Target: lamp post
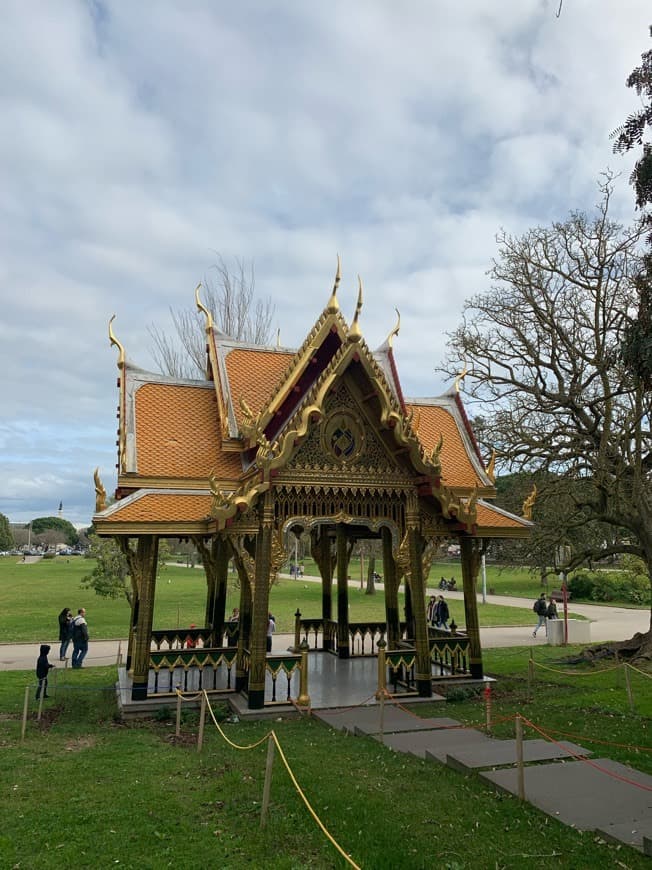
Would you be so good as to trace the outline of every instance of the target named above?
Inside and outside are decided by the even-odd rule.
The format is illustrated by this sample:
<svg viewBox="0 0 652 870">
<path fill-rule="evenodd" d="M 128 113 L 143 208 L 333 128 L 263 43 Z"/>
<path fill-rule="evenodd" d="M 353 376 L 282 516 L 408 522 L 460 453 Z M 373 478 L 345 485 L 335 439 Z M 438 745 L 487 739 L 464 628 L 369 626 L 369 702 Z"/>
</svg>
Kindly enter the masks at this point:
<svg viewBox="0 0 652 870">
<path fill-rule="evenodd" d="M 568 545 L 560 545 L 557 549 L 557 562 L 561 569 L 559 573 L 559 577 L 561 585 L 564 619 L 564 645 L 568 645 L 568 602 L 567 579 L 567 574 L 563 567 L 570 561 L 571 555 L 571 547 Z"/>
</svg>

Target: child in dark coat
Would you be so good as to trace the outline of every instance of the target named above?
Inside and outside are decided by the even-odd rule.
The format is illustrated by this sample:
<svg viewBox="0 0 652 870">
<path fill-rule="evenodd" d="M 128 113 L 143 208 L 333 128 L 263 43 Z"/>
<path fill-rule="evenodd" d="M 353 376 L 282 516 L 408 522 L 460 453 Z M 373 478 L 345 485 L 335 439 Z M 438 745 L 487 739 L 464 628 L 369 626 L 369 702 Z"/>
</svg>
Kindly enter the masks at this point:
<svg viewBox="0 0 652 870">
<path fill-rule="evenodd" d="M 35 699 L 39 698 L 42 690 L 44 698 L 48 698 L 47 690 L 49 670 L 55 666 L 48 662 L 48 655 L 51 649 L 50 645 L 44 644 L 40 646 L 40 654 L 37 660 L 36 667 L 36 675 L 39 681 Z"/>
</svg>

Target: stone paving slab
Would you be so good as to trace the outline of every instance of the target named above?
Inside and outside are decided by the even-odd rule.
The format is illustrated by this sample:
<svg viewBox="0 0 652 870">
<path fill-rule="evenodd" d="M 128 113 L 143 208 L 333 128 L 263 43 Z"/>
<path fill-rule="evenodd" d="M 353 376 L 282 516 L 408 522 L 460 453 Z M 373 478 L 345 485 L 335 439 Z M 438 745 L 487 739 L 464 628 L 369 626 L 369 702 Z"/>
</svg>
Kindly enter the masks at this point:
<svg viewBox="0 0 652 870">
<path fill-rule="evenodd" d="M 652 819 L 652 776 L 606 758 L 599 758 L 590 763 L 579 761 L 532 766 L 525 768 L 525 796 L 527 801 L 564 823 L 582 830 L 593 830 L 622 822 L 630 825 L 632 819 Z M 512 768 L 495 771 L 480 772 L 482 778 L 512 793 L 517 794 L 517 769 Z M 645 786 L 648 790 L 643 789 L 632 783 Z M 615 777 L 622 777 L 630 782 L 625 782 Z"/>
<path fill-rule="evenodd" d="M 652 847 L 648 853 L 644 851 L 645 840 L 652 846 L 652 815 L 646 819 L 633 819 L 627 822 L 612 823 L 596 829 L 596 833 L 602 836 L 606 839 L 623 843 L 639 850 L 643 850 L 645 854 L 652 855 Z"/>
<path fill-rule="evenodd" d="M 314 717 L 324 722 L 335 729 L 349 733 L 357 733 L 367 735 L 378 733 L 380 729 L 380 707 L 376 704 L 368 706 L 322 710 L 313 710 Z M 460 724 L 454 719 L 421 718 L 397 707 L 386 705 L 384 710 L 383 723 L 383 729 L 385 733 L 424 730 Z"/>
<path fill-rule="evenodd" d="M 447 757 L 447 765 L 464 772 L 474 769 L 516 764 L 516 739 L 505 739 L 492 741 L 488 743 L 479 743 L 450 752 Z M 555 743 L 539 738 L 523 741 L 523 758 L 525 762 L 532 762 L 559 759 L 569 759 L 573 756 L 589 756 L 593 753 L 574 743 L 565 741 Z"/>
<path fill-rule="evenodd" d="M 468 729 L 451 729 L 397 733 L 384 735 L 382 741 L 380 735 L 376 735 L 376 739 L 384 743 L 387 747 L 397 751 L 410 753 L 422 759 L 427 758 L 445 763 L 447 754 L 459 747 L 477 743 L 481 743 L 492 740 L 479 732 Z"/>
</svg>

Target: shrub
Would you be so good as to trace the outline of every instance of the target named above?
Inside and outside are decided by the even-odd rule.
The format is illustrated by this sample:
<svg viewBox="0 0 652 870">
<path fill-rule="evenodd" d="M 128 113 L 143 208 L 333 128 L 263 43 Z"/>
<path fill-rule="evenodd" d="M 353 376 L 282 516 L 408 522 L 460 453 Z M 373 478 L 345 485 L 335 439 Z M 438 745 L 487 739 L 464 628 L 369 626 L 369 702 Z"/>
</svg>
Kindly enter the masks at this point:
<svg viewBox="0 0 652 870">
<path fill-rule="evenodd" d="M 578 599 L 590 599 L 594 588 L 596 584 L 596 574 L 587 570 L 581 570 L 574 573 L 570 578 L 568 582 L 568 587 L 573 598 Z"/>
</svg>

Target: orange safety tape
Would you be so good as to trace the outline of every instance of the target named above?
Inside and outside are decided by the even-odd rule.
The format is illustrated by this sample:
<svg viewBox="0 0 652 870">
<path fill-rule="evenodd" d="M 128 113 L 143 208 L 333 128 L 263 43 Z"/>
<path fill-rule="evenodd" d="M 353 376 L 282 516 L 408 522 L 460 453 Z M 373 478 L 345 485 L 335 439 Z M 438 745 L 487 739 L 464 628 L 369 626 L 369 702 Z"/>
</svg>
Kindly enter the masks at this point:
<svg viewBox="0 0 652 870">
<path fill-rule="evenodd" d="M 560 734 L 569 737 L 573 737 L 588 742 L 604 745 L 644 752 L 652 752 L 652 747 L 646 747 L 630 744 L 624 744 L 611 741 L 607 741 L 585 735 L 578 734 L 570 732 L 566 732 L 558 729 L 548 729 L 551 734 Z"/>
<path fill-rule="evenodd" d="M 551 737 L 540 728 L 521 715 L 521 720 L 534 730 L 541 734 L 543 737 L 556 745 L 570 756 L 615 779 L 634 786 L 645 791 L 652 792 L 652 786 L 648 786 L 614 773 L 583 756 L 572 752 Z"/>
</svg>

